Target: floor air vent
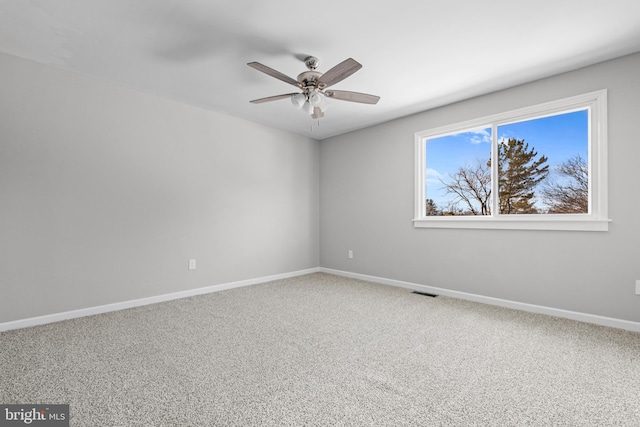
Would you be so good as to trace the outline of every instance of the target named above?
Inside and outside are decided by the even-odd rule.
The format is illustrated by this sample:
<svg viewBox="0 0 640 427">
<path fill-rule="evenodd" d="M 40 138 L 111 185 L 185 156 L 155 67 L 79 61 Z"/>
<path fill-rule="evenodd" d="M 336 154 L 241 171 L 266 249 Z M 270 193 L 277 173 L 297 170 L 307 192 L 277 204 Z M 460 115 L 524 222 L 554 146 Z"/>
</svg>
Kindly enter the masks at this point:
<svg viewBox="0 0 640 427">
<path fill-rule="evenodd" d="M 434 298 L 438 296 L 437 294 L 428 293 L 424 292 L 414 291 L 412 293 L 424 296 L 426 296 Z"/>
</svg>

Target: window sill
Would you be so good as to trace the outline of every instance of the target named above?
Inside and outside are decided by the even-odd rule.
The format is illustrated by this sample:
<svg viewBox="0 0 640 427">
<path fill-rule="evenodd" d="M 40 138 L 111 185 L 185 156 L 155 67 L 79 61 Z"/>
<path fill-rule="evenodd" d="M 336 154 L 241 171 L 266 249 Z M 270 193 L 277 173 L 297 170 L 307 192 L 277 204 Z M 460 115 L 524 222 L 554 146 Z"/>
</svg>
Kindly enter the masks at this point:
<svg viewBox="0 0 640 427">
<path fill-rule="evenodd" d="M 501 229 L 524 230 L 551 230 L 574 231 L 608 231 L 608 227 L 611 220 L 607 219 L 581 218 L 575 216 L 559 218 L 543 218 L 528 216 L 507 217 L 478 217 L 470 216 L 448 217 L 434 217 L 413 219 L 414 228 L 448 228 L 471 229 Z"/>
</svg>

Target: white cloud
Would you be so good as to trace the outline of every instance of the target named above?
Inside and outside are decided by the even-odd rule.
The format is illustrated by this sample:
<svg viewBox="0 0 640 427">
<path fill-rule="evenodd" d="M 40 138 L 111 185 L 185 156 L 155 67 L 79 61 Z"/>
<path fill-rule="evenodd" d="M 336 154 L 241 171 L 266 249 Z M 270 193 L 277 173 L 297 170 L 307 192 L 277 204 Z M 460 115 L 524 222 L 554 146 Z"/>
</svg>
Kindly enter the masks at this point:
<svg viewBox="0 0 640 427">
<path fill-rule="evenodd" d="M 432 168 L 428 168 L 427 167 L 425 176 L 429 179 L 430 178 L 435 178 L 439 179 L 443 177 L 444 176 L 435 169 Z"/>
<path fill-rule="evenodd" d="M 502 144 L 506 144 L 509 139 L 512 138 L 512 132 L 504 132 L 498 139 L 498 143 Z"/>
<path fill-rule="evenodd" d="M 477 130 L 468 132 L 472 134 L 470 138 L 469 142 L 473 144 L 487 143 L 491 143 L 491 133 L 486 129 L 481 129 Z"/>
<path fill-rule="evenodd" d="M 427 168 L 425 172 L 425 182 L 428 184 L 440 183 L 442 178 L 444 178 L 442 174 L 437 171 L 436 169 L 428 168 Z"/>
</svg>

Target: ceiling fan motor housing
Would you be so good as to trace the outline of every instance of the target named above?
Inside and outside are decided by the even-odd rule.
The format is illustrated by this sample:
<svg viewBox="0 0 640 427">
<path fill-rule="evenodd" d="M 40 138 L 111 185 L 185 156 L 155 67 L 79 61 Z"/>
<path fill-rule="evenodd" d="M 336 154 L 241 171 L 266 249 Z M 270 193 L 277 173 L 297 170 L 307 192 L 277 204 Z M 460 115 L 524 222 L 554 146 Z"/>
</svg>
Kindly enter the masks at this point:
<svg viewBox="0 0 640 427">
<path fill-rule="evenodd" d="M 298 82 L 300 83 L 303 89 L 309 90 L 313 90 L 320 87 L 318 80 L 322 75 L 322 73 L 315 71 L 306 71 L 299 74 L 297 78 Z"/>
</svg>

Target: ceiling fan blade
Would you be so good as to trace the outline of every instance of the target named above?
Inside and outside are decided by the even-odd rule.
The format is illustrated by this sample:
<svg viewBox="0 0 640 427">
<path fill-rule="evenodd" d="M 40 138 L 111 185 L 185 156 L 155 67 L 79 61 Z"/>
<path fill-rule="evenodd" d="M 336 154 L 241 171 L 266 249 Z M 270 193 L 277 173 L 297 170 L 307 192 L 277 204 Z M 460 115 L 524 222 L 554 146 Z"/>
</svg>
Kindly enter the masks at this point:
<svg viewBox="0 0 640 427">
<path fill-rule="evenodd" d="M 246 64 L 255 69 L 273 77 L 280 80 L 295 86 L 300 87 L 300 85 L 298 81 L 280 72 L 262 64 L 257 62 L 251 62 Z"/>
<path fill-rule="evenodd" d="M 325 94 L 328 98 L 360 103 L 369 104 L 375 104 L 379 101 L 380 97 L 378 96 L 356 92 L 346 91 L 333 90 L 325 92 Z"/>
<path fill-rule="evenodd" d="M 349 58 L 335 66 L 322 75 L 317 81 L 322 85 L 323 89 L 343 80 L 362 68 L 362 65 L 353 59 Z"/>
<path fill-rule="evenodd" d="M 292 96 L 299 94 L 297 93 L 288 93 L 290 94 L 285 94 L 267 97 L 253 100 L 249 101 L 252 103 L 257 104 L 273 101 L 282 99 L 289 98 Z"/>
</svg>

